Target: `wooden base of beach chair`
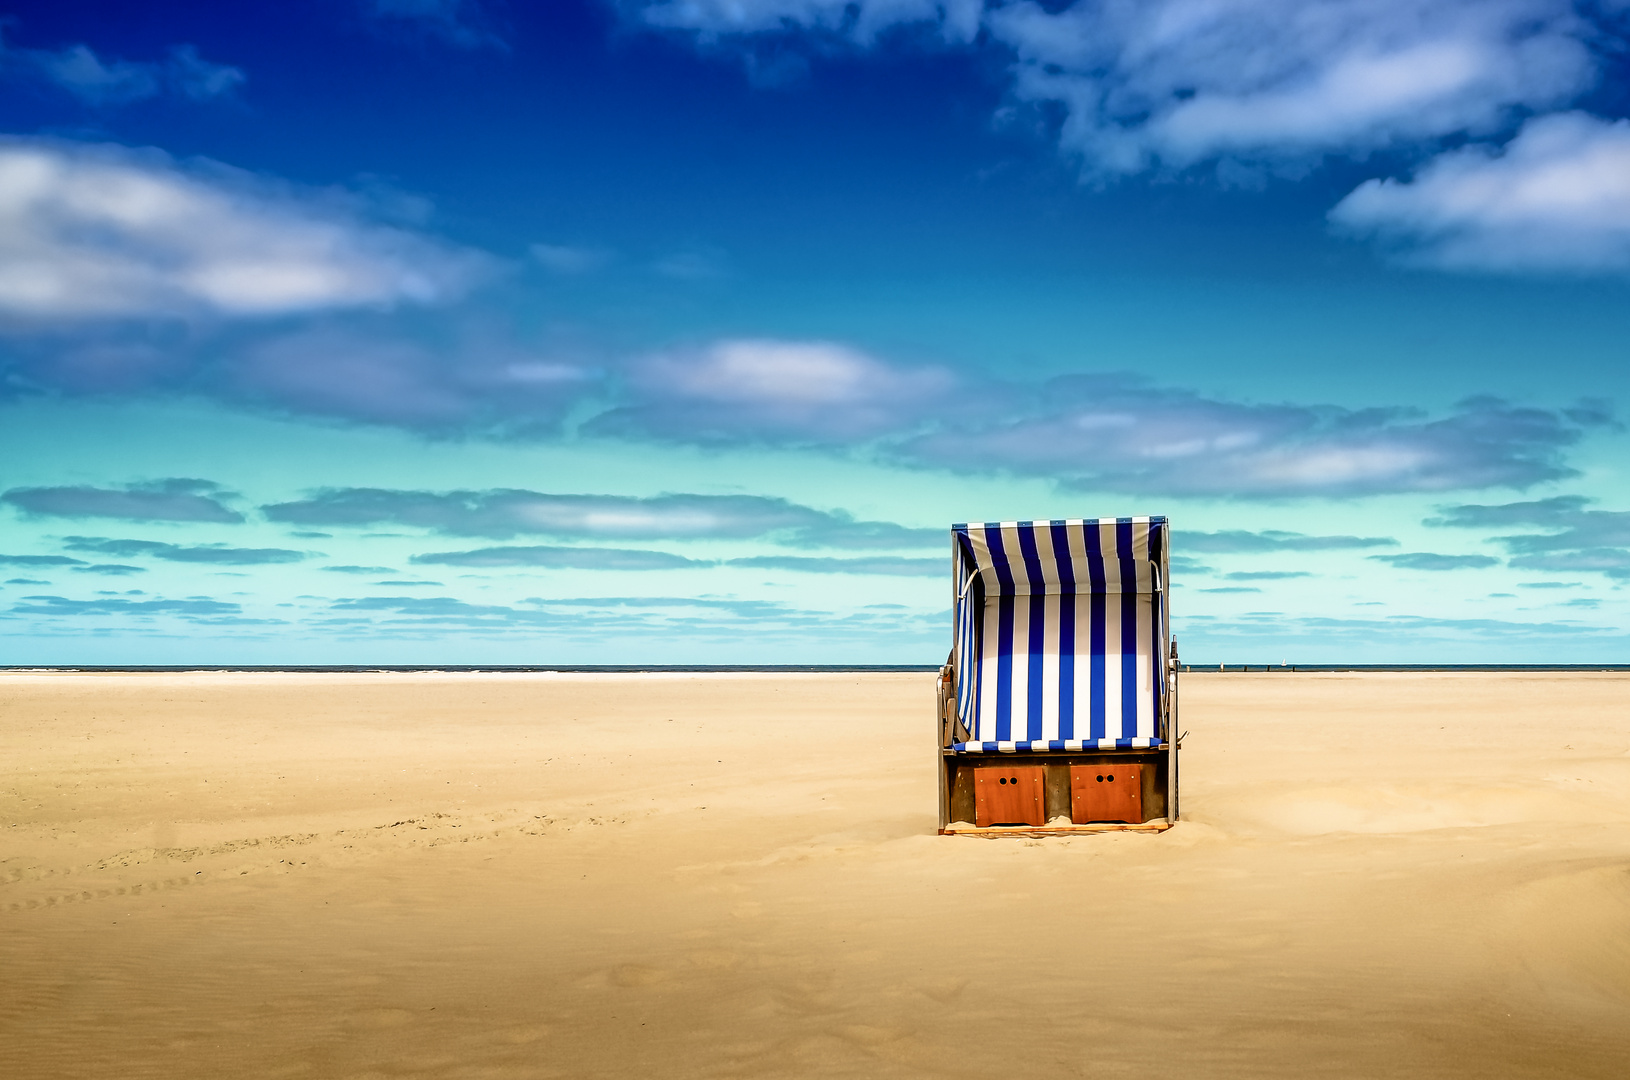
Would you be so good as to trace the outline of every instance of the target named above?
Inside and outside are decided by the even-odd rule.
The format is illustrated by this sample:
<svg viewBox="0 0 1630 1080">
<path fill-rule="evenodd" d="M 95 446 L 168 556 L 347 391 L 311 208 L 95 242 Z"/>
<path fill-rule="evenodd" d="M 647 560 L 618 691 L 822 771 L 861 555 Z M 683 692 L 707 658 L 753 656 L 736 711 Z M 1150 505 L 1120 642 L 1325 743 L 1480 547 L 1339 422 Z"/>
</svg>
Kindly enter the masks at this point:
<svg viewBox="0 0 1630 1080">
<path fill-rule="evenodd" d="M 1085 752 L 1026 752 L 978 755 L 942 752 L 940 834 L 983 832 L 994 835 L 1056 834 L 1126 830 L 1162 831 L 1171 825 L 1167 819 L 1170 756 L 1165 748 Z"/>
<path fill-rule="evenodd" d="M 963 822 L 954 822 L 939 830 L 939 835 L 954 835 L 986 838 L 1013 837 L 1019 838 L 1123 832 L 1160 833 L 1168 829 L 1174 824 L 1163 820 L 1135 824 L 1115 823 L 1065 824 L 1038 826 L 1025 825 L 981 827 Z"/>
</svg>

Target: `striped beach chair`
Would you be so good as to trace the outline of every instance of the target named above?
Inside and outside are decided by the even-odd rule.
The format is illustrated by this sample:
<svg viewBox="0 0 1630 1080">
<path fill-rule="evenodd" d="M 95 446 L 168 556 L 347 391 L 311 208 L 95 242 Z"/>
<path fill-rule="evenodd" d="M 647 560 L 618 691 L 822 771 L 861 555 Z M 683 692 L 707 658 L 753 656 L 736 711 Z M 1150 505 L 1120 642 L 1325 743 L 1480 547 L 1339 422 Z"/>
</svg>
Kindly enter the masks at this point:
<svg viewBox="0 0 1630 1080">
<path fill-rule="evenodd" d="M 1177 819 L 1176 656 L 1170 633 L 1168 597 L 1168 521 L 1161 517 L 954 524 L 951 531 L 954 596 L 954 645 L 939 678 L 940 832 L 994 831 L 1033 833 L 1117 828 L 1164 829 Z"/>
</svg>

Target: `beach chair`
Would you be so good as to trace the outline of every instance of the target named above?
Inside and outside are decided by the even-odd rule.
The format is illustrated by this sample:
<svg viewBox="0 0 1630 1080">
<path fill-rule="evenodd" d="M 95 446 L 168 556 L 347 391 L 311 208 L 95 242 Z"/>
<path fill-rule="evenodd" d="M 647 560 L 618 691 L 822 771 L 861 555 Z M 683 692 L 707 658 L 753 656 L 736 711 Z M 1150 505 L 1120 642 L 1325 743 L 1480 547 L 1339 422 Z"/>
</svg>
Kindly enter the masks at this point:
<svg viewBox="0 0 1630 1080">
<path fill-rule="evenodd" d="M 1170 632 L 1168 600 L 1168 521 L 1163 517 L 957 524 L 951 530 L 954 601 L 953 647 L 939 678 L 939 832 L 1024 835 L 1113 829 L 1162 830 L 1178 820 L 1176 655 Z"/>
</svg>

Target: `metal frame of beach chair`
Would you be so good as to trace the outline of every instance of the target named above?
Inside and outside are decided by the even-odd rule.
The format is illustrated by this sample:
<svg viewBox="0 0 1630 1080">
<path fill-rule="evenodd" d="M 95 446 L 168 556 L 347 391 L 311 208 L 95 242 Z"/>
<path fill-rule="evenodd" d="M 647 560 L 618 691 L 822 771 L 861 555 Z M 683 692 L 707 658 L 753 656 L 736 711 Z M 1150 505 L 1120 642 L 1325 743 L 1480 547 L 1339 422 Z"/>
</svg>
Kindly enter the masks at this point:
<svg viewBox="0 0 1630 1080">
<path fill-rule="evenodd" d="M 1160 831 L 1178 819 L 1177 657 L 1169 622 L 1169 523 L 1164 516 L 959 524 L 952 527 L 953 647 L 937 682 L 939 830 L 942 834 L 1025 835 L 1122 830 Z"/>
</svg>

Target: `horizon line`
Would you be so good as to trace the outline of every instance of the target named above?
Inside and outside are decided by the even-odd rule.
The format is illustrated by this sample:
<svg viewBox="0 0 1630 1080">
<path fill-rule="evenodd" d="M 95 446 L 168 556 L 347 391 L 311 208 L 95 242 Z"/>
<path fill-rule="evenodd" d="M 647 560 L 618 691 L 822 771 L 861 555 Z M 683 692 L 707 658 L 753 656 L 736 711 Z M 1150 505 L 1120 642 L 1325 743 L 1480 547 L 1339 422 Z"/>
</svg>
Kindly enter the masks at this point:
<svg viewBox="0 0 1630 1080">
<path fill-rule="evenodd" d="M 312 673 L 594 673 L 611 674 L 664 673 L 937 673 L 941 664 L 739 664 L 547 664 L 529 665 L 389 664 L 315 665 L 287 664 L 198 664 L 150 665 L 31 664 L 27 665 L 0 665 L 0 674 L 22 674 L 38 672 L 81 673 L 178 673 L 197 672 Z M 1522 664 L 1468 663 L 1380 664 L 1184 664 L 1180 673 L 1347 672 L 1471 672 L 1484 671 L 1581 672 L 1630 672 L 1630 663 Z"/>
</svg>

